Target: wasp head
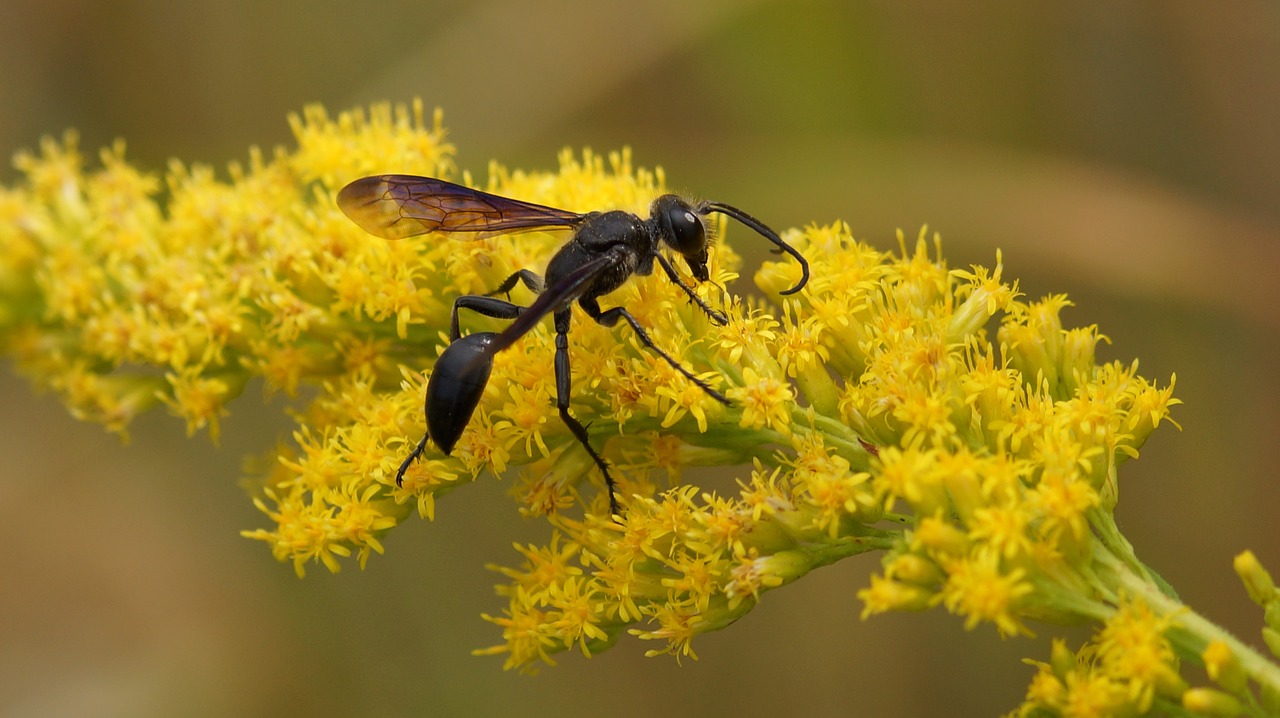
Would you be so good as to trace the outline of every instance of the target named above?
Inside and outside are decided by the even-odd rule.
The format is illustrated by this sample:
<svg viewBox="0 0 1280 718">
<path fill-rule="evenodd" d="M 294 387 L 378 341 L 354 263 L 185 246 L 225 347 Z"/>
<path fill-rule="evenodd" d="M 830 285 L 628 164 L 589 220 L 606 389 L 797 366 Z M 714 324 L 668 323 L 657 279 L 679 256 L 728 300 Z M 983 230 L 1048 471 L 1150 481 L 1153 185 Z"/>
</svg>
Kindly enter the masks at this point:
<svg viewBox="0 0 1280 718">
<path fill-rule="evenodd" d="M 656 199 L 651 208 L 651 216 L 657 227 L 661 240 L 683 256 L 693 276 L 699 281 L 706 281 L 710 278 L 707 267 L 708 257 L 708 242 L 706 229 L 702 218 L 686 201 L 675 195 L 667 194 Z"/>
</svg>

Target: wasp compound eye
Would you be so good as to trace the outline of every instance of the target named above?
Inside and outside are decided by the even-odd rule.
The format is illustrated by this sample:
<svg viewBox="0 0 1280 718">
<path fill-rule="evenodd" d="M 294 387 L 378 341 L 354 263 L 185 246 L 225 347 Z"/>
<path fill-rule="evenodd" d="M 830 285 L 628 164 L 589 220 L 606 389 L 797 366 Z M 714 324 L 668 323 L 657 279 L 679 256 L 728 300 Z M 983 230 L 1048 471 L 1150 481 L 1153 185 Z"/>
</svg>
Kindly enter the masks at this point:
<svg viewBox="0 0 1280 718">
<path fill-rule="evenodd" d="M 490 347 L 498 334 L 490 332 L 469 334 L 453 342 L 446 348 L 437 362 L 428 382 L 425 403 L 425 412 L 429 435 L 446 455 L 450 454 L 469 421 L 485 389 L 493 367 L 493 356 Z"/>
</svg>

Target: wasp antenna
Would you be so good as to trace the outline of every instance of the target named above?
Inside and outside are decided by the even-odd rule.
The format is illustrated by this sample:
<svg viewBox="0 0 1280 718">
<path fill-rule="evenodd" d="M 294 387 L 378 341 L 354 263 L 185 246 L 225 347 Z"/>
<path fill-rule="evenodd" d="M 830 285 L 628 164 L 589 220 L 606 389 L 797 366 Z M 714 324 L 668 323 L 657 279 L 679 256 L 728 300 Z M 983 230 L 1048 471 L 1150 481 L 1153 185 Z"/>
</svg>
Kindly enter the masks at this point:
<svg viewBox="0 0 1280 718">
<path fill-rule="evenodd" d="M 774 244 L 782 251 L 790 255 L 801 265 L 802 275 L 799 281 L 792 287 L 779 293 L 783 295 L 789 295 L 798 292 L 807 284 L 809 277 L 809 266 L 807 261 L 800 252 L 783 240 L 776 232 L 759 220 L 739 209 L 730 205 L 718 202 L 703 202 L 700 209 L 705 213 L 711 211 L 719 212 L 735 219 L 757 232 Z"/>
</svg>

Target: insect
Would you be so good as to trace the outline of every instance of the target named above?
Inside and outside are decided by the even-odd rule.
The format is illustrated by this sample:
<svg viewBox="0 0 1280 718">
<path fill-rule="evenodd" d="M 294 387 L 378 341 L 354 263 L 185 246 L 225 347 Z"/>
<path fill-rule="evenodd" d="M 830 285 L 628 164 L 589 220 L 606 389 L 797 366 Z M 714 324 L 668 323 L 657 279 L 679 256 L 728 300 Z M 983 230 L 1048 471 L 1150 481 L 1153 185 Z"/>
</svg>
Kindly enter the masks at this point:
<svg viewBox="0 0 1280 718">
<path fill-rule="evenodd" d="M 586 427 L 569 412 L 571 381 L 568 335 L 574 302 L 593 320 L 608 328 L 625 321 L 643 345 L 718 402 L 728 405 L 730 401 L 660 348 L 624 305 L 602 310 L 598 299 L 623 285 L 633 275 L 650 275 L 655 263 L 716 325 L 727 325 L 727 317 L 700 298 L 661 251 L 663 244 L 682 256 L 695 281 L 708 281 L 708 214 L 721 212 L 754 230 L 801 264 L 801 279 L 781 294 L 797 293 L 809 280 L 809 267 L 803 256 L 763 223 L 737 208 L 718 202 L 690 202 L 668 193 L 653 201 L 648 220 L 623 210 L 578 213 L 503 197 L 433 178 L 392 174 L 359 178 L 338 191 L 337 204 L 350 219 L 371 234 L 391 240 L 431 233 L 444 233 L 460 239 L 479 239 L 493 234 L 542 230 L 572 230 L 572 237 L 551 257 L 543 276 L 522 268 L 487 295 L 463 295 L 455 298 L 450 317 L 450 344 L 440 356 L 428 382 L 424 410 L 428 430 L 397 471 L 396 485 L 432 439 L 447 456 L 467 425 L 489 379 L 494 356 L 517 341 L 549 314 L 554 319 L 556 404 L 560 418 L 600 469 L 608 489 L 611 515 L 620 515 L 615 482 L 606 462 L 591 445 Z M 504 331 L 461 335 L 458 316 L 461 309 L 512 322 Z M 510 292 L 519 281 L 538 296 L 528 307 L 496 297 Z"/>
</svg>

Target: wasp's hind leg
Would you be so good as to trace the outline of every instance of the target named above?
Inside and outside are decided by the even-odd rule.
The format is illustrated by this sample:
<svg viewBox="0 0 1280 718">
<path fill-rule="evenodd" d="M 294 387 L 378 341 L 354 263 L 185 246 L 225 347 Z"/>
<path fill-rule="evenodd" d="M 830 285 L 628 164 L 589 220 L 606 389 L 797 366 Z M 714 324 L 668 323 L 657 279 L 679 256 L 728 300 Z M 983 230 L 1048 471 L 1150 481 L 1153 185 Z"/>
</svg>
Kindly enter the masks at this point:
<svg viewBox="0 0 1280 718">
<path fill-rule="evenodd" d="M 486 295 L 462 295 L 455 299 L 451 313 L 450 328 L 450 342 L 456 342 L 461 336 L 459 321 L 459 310 L 464 308 L 482 315 L 498 319 L 516 319 L 526 307 L 501 299 Z"/>
<path fill-rule="evenodd" d="M 423 436 L 414 449 L 404 460 L 399 467 L 396 475 L 395 482 L 397 487 L 402 487 L 404 475 L 415 460 L 419 459 L 423 453 L 430 434 L 424 432 Z"/>
</svg>

